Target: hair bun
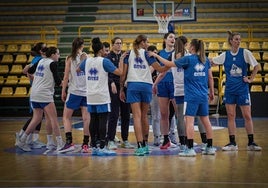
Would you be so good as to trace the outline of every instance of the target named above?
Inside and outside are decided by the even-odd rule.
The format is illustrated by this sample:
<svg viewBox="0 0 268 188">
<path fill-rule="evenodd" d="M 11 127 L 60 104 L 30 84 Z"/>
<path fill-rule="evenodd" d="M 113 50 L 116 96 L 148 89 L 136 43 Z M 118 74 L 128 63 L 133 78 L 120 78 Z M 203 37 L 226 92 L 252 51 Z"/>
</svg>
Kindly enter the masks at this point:
<svg viewBox="0 0 268 188">
<path fill-rule="evenodd" d="M 100 38 L 98 37 L 94 38 L 92 40 L 93 45 L 94 44 L 101 43 Z"/>
</svg>

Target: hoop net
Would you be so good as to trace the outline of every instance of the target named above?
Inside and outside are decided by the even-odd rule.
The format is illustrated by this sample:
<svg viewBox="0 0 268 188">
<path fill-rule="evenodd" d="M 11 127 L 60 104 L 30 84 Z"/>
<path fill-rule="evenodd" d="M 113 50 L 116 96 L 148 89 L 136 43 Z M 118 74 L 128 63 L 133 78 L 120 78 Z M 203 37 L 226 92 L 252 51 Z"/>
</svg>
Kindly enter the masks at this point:
<svg viewBox="0 0 268 188">
<path fill-rule="evenodd" d="M 168 25 L 172 17 L 171 15 L 167 14 L 158 14 L 156 15 L 155 16 L 155 17 L 158 23 L 159 28 L 158 33 L 162 33 L 163 34 L 168 33 Z"/>
</svg>

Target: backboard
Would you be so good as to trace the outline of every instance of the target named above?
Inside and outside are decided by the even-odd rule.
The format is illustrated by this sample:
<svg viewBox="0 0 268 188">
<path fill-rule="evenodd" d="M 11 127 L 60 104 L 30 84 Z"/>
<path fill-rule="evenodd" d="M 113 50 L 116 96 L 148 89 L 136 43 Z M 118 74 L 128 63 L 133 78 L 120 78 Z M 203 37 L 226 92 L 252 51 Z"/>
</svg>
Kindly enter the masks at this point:
<svg viewBox="0 0 268 188">
<path fill-rule="evenodd" d="M 195 0 L 160 0 L 162 1 L 156 0 L 132 0 L 133 3 L 132 8 L 132 21 L 135 22 L 155 22 L 157 21 L 155 17 L 156 15 L 167 14 L 171 16 L 172 16 L 170 21 L 175 22 L 192 21 L 196 21 L 196 13 Z"/>
</svg>

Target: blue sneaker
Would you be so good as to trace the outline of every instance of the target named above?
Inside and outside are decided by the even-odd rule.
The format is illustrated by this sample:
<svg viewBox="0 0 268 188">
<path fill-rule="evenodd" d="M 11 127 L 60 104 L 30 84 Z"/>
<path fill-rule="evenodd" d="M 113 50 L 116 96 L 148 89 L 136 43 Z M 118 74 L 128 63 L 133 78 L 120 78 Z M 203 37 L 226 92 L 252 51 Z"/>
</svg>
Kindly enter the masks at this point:
<svg viewBox="0 0 268 188">
<path fill-rule="evenodd" d="M 147 144 L 144 148 L 143 146 L 144 154 L 149 154 L 150 153 L 149 150 L 149 146 Z"/>
<path fill-rule="evenodd" d="M 97 155 L 98 156 L 116 156 L 117 155 L 115 151 L 110 150 L 105 147 L 103 148 L 98 150 Z"/>
<path fill-rule="evenodd" d="M 192 148 L 188 149 L 187 147 L 187 149 L 180 153 L 179 152 L 179 156 L 184 157 L 195 157 L 196 155 L 196 153 L 194 149 Z"/>
<path fill-rule="evenodd" d="M 142 148 L 137 148 L 134 153 L 135 156 L 144 156 L 145 154 L 144 148 L 140 147 Z"/>
<path fill-rule="evenodd" d="M 202 154 L 205 155 L 215 155 L 216 151 L 214 147 L 210 146 L 212 147 L 206 147 L 204 151 L 202 151 Z"/>
<path fill-rule="evenodd" d="M 94 147 L 92 149 L 92 154 L 93 156 L 97 156 L 98 152 L 98 148 Z"/>
</svg>

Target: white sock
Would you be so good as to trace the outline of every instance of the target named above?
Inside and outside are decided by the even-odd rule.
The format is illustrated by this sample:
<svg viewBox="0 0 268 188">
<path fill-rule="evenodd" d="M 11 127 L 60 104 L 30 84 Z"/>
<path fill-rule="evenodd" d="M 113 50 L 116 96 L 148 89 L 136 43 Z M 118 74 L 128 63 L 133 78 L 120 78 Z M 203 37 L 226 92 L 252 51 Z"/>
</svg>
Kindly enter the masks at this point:
<svg viewBox="0 0 268 188">
<path fill-rule="evenodd" d="M 19 137 L 21 137 L 25 131 L 22 129 L 21 129 L 19 133 Z"/>
<path fill-rule="evenodd" d="M 31 144 L 33 141 L 33 134 L 31 133 L 27 136 L 26 140 L 26 144 Z"/>
<path fill-rule="evenodd" d="M 58 145 L 62 146 L 63 145 L 63 141 L 62 136 L 56 136 L 56 140 L 57 144 Z"/>
<path fill-rule="evenodd" d="M 37 133 L 33 133 L 33 142 L 37 141 L 39 138 L 39 134 Z"/>
<path fill-rule="evenodd" d="M 50 145 L 54 145 L 53 135 L 47 135 L 47 144 Z"/>
<path fill-rule="evenodd" d="M 26 143 L 26 142 L 28 135 L 25 133 L 24 132 L 20 138 L 20 142 L 25 143 Z"/>
</svg>

